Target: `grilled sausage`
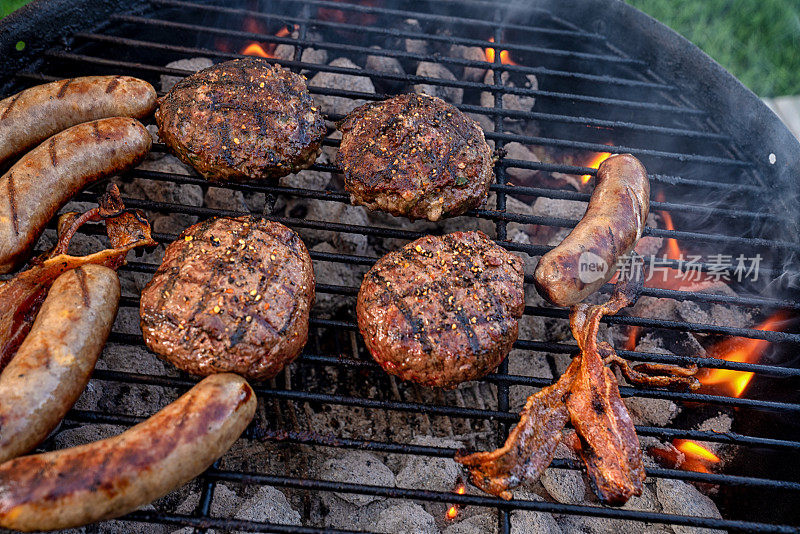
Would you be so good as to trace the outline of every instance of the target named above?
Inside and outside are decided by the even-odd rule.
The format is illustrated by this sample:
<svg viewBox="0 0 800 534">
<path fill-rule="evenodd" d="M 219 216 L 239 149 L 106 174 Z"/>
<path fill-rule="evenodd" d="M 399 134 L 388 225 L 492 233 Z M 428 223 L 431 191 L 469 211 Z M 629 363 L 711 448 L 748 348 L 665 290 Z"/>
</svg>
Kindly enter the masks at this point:
<svg viewBox="0 0 800 534">
<path fill-rule="evenodd" d="M 0 376 L 0 463 L 30 451 L 52 431 L 82 393 L 109 334 L 116 315 L 120 294 L 119 280 L 115 272 L 107 267 L 90 264 L 65 272 L 55 281 L 46 298 L 30 332 L 8 366 Z"/>
<path fill-rule="evenodd" d="M 137 121 L 131 118 L 117 117 L 80 124 L 55 135 L 22 157 L 0 180 L 0 273 L 9 272 L 25 260 L 31 248 L 47 223 L 70 198 L 89 184 L 129 169 L 145 158 L 152 144 L 149 132 Z"/>
<path fill-rule="evenodd" d="M 568 236 L 556 247 L 541 258 L 534 274 L 536 288 L 542 297 L 559 306 L 570 306 L 583 300 L 596 291 L 613 276 L 619 258 L 631 251 L 643 233 L 649 210 L 650 185 L 645 168 L 636 158 L 629 154 L 611 156 L 601 164 L 598 170 L 595 189 L 590 199 L 586 213 Z"/>
<path fill-rule="evenodd" d="M 156 106 L 156 90 L 146 81 L 126 76 L 89 76 L 62 80 L 30 88 L 0 101 L 0 163 L 37 145 L 51 136 L 65 129 L 81 123 L 108 117 L 124 116 L 136 118 L 142 118 L 150 114 Z"/>
<path fill-rule="evenodd" d="M 13 530 L 30 531 L 62 529 L 120 516 L 164 495 L 200 474 L 227 450 L 244 430 L 255 413 L 256 399 L 251 388 L 243 378 L 233 374 L 218 374 L 207 377 L 178 399 L 145 421 L 119 435 L 82 446 L 40 454 L 20 457 L 0 465 L 0 526 Z"/>
</svg>

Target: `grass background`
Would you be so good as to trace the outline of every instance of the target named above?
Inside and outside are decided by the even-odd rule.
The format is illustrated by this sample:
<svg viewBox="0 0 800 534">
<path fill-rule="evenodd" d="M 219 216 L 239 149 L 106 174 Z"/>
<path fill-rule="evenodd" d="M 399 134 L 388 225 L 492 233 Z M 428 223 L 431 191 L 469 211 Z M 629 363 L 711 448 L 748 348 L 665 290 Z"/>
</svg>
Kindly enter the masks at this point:
<svg viewBox="0 0 800 534">
<path fill-rule="evenodd" d="M 647 13 L 674 29 L 696 44 L 760 96 L 800 95 L 800 0 L 625 0 L 630 4 Z M 0 0 L 0 19 L 25 4 L 30 0 Z"/>
</svg>

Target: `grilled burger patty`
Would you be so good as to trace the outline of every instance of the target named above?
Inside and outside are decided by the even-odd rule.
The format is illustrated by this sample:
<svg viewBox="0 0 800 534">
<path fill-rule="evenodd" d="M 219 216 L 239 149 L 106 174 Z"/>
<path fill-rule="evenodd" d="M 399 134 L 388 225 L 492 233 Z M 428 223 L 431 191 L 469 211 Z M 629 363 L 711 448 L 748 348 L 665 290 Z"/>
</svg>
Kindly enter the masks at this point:
<svg viewBox="0 0 800 534">
<path fill-rule="evenodd" d="M 507 355 L 518 335 L 518 321 L 524 310 L 523 261 L 495 244 L 479 231 L 423 237 L 381 258 L 365 276 L 358 295 L 357 310 L 359 328 L 373 357 L 390 374 L 425 385 L 451 388 L 461 382 L 480 378 L 498 366 Z"/>
<path fill-rule="evenodd" d="M 218 181 L 277 178 L 308 167 L 313 164 L 320 150 L 320 143 L 326 132 L 324 121 L 307 90 L 305 78 L 259 57 L 234 60 L 212 66 L 182 80 L 163 98 L 155 115 L 160 137 L 180 158 L 209 180 Z"/>
<path fill-rule="evenodd" d="M 494 177 L 492 152 L 479 125 L 453 106 L 436 97 L 416 94 L 404 94 L 381 102 L 364 104 L 354 110 L 338 125 L 343 134 L 336 162 L 344 173 L 346 190 L 350 193 L 352 203 L 414 219 L 425 218 L 435 222 L 443 216 L 458 215 L 485 202 Z"/>
<path fill-rule="evenodd" d="M 146 345 L 157 354 L 184 371 L 201 376 L 223 372 L 233 372 L 254 380 L 270 379 L 298 355 L 307 341 L 309 312 L 314 300 L 315 279 L 308 250 L 296 233 L 281 224 L 254 217 L 210 219 L 188 228 L 167 248 L 164 259 L 153 278 L 143 290 L 140 305 L 141 325 Z"/>
</svg>

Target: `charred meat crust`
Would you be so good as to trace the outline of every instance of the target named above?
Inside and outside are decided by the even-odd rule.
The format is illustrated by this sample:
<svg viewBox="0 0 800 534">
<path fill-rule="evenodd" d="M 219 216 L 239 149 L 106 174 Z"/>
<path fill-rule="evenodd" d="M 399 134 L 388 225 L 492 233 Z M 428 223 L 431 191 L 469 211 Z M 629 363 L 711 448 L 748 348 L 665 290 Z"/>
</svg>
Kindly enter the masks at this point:
<svg viewBox="0 0 800 534">
<path fill-rule="evenodd" d="M 477 379 L 494 369 L 506 357 L 518 335 L 518 321 L 524 310 L 523 263 L 519 258 L 498 246 L 480 232 L 458 232 L 447 235 L 423 237 L 381 258 L 365 276 L 358 295 L 357 310 L 359 328 L 373 357 L 390 374 L 425 385 L 452 388 L 462 381 Z"/>
<path fill-rule="evenodd" d="M 559 306 L 571 306 L 583 300 L 596 291 L 614 275 L 619 258 L 632 250 L 643 233 L 649 211 L 650 186 L 646 170 L 636 158 L 628 153 L 610 157 L 601 164 L 597 176 L 597 183 L 588 205 L 586 213 L 570 234 L 556 247 L 542 257 L 534 273 L 535 286 L 542 297 Z M 581 265 L 587 263 L 586 259 L 593 263 L 601 261 L 608 267 L 605 275 L 597 279 L 582 280 L 580 274 Z"/>
<path fill-rule="evenodd" d="M 492 152 L 479 125 L 453 106 L 436 97 L 414 94 L 403 94 L 385 101 L 362 105 L 351 112 L 339 126 L 343 134 L 336 162 L 344 173 L 345 185 L 353 203 L 413 219 L 425 218 L 434 221 L 442 217 L 459 215 L 485 201 L 494 178 Z"/>
<path fill-rule="evenodd" d="M 68 528 L 122 515 L 166 494 L 201 473 L 228 449 L 252 420 L 257 404 L 251 388 L 242 377 L 231 374 L 220 374 L 206 378 L 177 400 L 148 419 L 119 435 L 82 446 L 14 459 L 0 466 L 0 526 L 16 530 L 33 531 Z"/>
<path fill-rule="evenodd" d="M 176 241 L 168 246 L 162 264 L 142 293 L 140 308 L 142 330 L 148 348 L 185 371 L 201 376 L 222 372 L 234 372 L 256 380 L 271 378 L 299 354 L 307 340 L 309 311 L 313 303 L 315 282 L 311 260 L 305 246 L 296 233 L 281 224 L 254 217 L 211 219 L 193 226 L 183 232 Z"/>
<path fill-rule="evenodd" d="M 149 115 L 156 106 L 156 91 L 150 84 L 143 80 L 127 76 L 91 76 L 62 80 L 29 88 L 0 102 L 0 163 L 40 143 L 56 133 L 81 123 L 109 117 L 128 117 L 140 119 Z"/>
<path fill-rule="evenodd" d="M 0 378 L 0 463 L 29 451 L 47 437 L 82 393 L 109 334 L 116 315 L 120 294 L 119 280 L 115 272 L 107 267 L 89 264 L 66 272 L 57 278 L 47 296 L 30 332 Z"/>
<path fill-rule="evenodd" d="M 311 166 L 319 153 L 322 139 L 326 132 L 325 122 L 308 92 L 304 77 L 260 58 L 243 58 L 212 66 L 182 80 L 163 98 L 155 114 L 160 136 L 180 158 L 209 180 L 220 181 L 277 178 Z"/>
<path fill-rule="evenodd" d="M 152 144 L 151 136 L 144 126 L 133 118 L 115 117 L 76 125 L 55 135 L 22 157 L 0 180 L 0 191 L 5 192 L 0 201 L 0 273 L 8 272 L 23 262 L 47 223 L 67 201 L 88 185 L 132 168 L 146 157 Z"/>
</svg>

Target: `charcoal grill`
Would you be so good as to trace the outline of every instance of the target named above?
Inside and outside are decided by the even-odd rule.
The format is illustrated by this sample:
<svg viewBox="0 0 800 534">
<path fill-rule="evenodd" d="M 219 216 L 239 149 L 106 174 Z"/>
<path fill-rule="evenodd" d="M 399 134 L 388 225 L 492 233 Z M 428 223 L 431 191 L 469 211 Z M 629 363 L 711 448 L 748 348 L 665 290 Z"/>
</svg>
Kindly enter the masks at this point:
<svg viewBox="0 0 800 534">
<path fill-rule="evenodd" d="M 548 147 L 557 153 L 632 152 L 650 169 L 654 191 L 663 191 L 666 200 L 652 202 L 652 211 L 669 211 L 683 230 L 648 228 L 645 235 L 676 239 L 686 246 L 709 247 L 728 254 L 761 254 L 763 283 L 738 287 L 735 295 L 646 287 L 645 296 L 749 308 L 764 315 L 780 309 L 796 315 L 800 308 L 797 286 L 799 240 L 797 210 L 800 145 L 760 101 L 713 61 L 669 29 L 617 0 L 571 0 L 494 3 L 472 0 L 334 2 L 326 0 L 221 1 L 146 0 L 137 2 L 37 0 L 0 23 L 0 96 L 58 78 L 99 73 L 138 75 L 159 87 L 160 75 L 185 76 L 189 72 L 164 66 L 172 60 L 201 56 L 220 62 L 240 55 L 213 46 L 216 36 L 239 45 L 249 41 L 296 46 L 293 58 L 275 61 L 295 71 L 353 74 L 353 69 L 301 62 L 302 53 L 308 46 L 358 58 L 370 53 L 408 63 L 431 60 L 449 67 L 492 67 L 493 83 L 453 80 L 362 69 L 356 73 L 408 91 L 416 83 L 464 89 L 466 95 L 485 90 L 495 96 L 495 107 L 483 107 L 466 98 L 461 110 L 490 117 L 494 130 L 486 134 L 499 148 L 511 142 Z M 261 532 L 349 532 L 345 530 L 291 526 L 213 516 L 210 508 L 217 483 L 268 485 L 304 493 L 332 491 L 496 509 L 500 533 L 512 532 L 512 511 L 524 510 L 753 532 L 797 532 L 800 519 L 777 508 L 796 509 L 800 487 L 797 379 L 800 367 L 785 362 L 744 363 L 620 350 L 623 357 L 649 362 L 688 364 L 756 373 L 754 394 L 747 398 L 622 387 L 622 395 L 671 400 L 682 405 L 730 409 L 743 417 L 766 421 L 758 428 L 720 433 L 675 427 L 637 426 L 639 435 L 735 444 L 754 455 L 780 458 L 781 465 L 732 473 L 706 473 L 664 468 L 648 468 L 648 476 L 709 484 L 752 499 L 753 505 L 724 509 L 723 519 L 528 500 L 503 501 L 487 496 L 328 481 L 317 478 L 226 469 L 219 462 L 201 476 L 202 498 L 193 514 L 135 511 L 125 521 L 181 526 Z M 310 339 L 302 356 L 278 380 L 255 387 L 262 403 L 291 412 L 302 405 L 351 407 L 366 418 L 375 411 L 492 421 L 500 443 L 518 415 L 509 411 L 509 387 L 517 385 L 543 387 L 551 380 L 509 374 L 507 362 L 483 380 L 497 388 L 497 406 L 478 407 L 402 399 L 381 386 L 375 395 L 344 394 L 336 386 L 304 381 L 302 373 L 332 367 L 384 386 L 386 378 L 366 353 L 353 320 L 312 317 Z M 508 195 L 586 201 L 590 194 L 545 186 L 512 184 L 509 169 L 593 176 L 597 171 L 568 158 L 556 163 L 501 158 L 496 164 L 496 209 L 474 209 L 467 216 L 493 222 L 498 244 L 537 258 L 551 247 L 508 241 L 510 223 L 570 228 L 575 220 L 515 213 L 506 209 Z M 247 438 L 326 450 L 341 448 L 437 458 L 453 457 L 455 449 L 318 434 L 289 416 L 276 426 L 248 428 Z M 344 190 L 324 191 L 262 183 L 224 185 L 237 191 L 266 193 L 265 215 L 291 227 L 405 240 L 416 239 L 423 231 L 276 215 L 268 209 L 279 198 L 305 198 L 348 203 Z M 766 340 L 785 353 L 797 350 L 800 334 L 790 326 L 783 332 L 629 316 L 608 317 L 606 323 Z M 184 389 L 195 383 L 190 377 L 96 370 L 93 381 Z M 495 49 L 494 64 L 433 53 L 408 52 L 402 45 L 406 38 L 424 41 L 434 50 L 453 44 Z M 128 207 L 196 216 L 242 215 L 237 211 L 126 197 Z M 62 429 L 88 423 L 135 425 L 142 417 L 124 413 L 71 410 Z M 371 265 L 377 258 L 337 252 L 312 252 L 315 263 L 332 262 L 356 268 Z M 201 177 L 138 169 L 130 174 L 141 179 L 208 186 Z M 557 355 L 572 354 L 574 345 L 521 338 L 515 348 Z M 311 94 L 378 101 L 392 94 L 354 92 L 347 87 L 327 88 L 310 86 Z M 336 285 L 318 278 L 317 291 L 354 303 L 358 288 Z M 503 108 L 503 95 L 534 96 L 537 100 L 532 112 Z M 503 83 L 502 74 L 538 76 L 539 88 L 511 87 Z M 528 305 L 524 313 L 564 321 L 567 310 Z M 110 344 L 142 346 L 142 337 L 114 331 Z M 156 265 L 134 259 L 123 270 L 151 274 Z M 271 31 L 245 32 L 239 22 L 248 17 L 259 21 Z M 521 134 L 507 128 L 511 120 L 538 125 Z M 274 29 L 283 25 L 296 26 L 297 36 L 276 37 Z M 578 470 L 579 462 L 557 459 L 551 467 Z M 126 294 L 121 307 L 138 308 L 138 295 Z M 333 164 L 317 163 L 311 170 L 336 174 Z M 333 9 L 344 13 L 344 21 L 319 15 Z M 502 64 L 500 50 L 508 50 L 517 64 Z M 95 201 L 100 190 L 84 192 L 78 200 Z M 177 235 L 155 234 L 161 243 L 173 241 Z M 324 41 L 308 39 L 312 29 L 326 36 Z M 400 24 L 409 17 L 420 22 L 416 28 Z"/>
</svg>

